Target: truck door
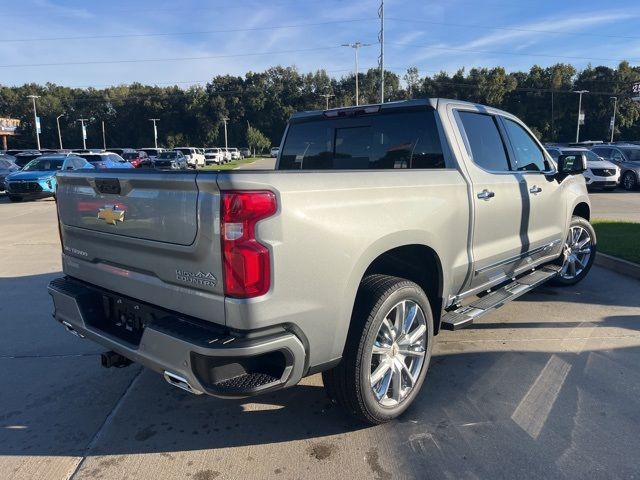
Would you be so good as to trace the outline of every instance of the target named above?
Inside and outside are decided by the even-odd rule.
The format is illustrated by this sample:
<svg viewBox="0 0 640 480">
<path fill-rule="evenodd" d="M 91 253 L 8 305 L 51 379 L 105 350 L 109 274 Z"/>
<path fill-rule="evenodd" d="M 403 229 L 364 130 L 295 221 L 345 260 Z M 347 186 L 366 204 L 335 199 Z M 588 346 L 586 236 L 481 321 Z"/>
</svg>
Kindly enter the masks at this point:
<svg viewBox="0 0 640 480">
<path fill-rule="evenodd" d="M 473 232 L 472 239 L 473 270 L 465 290 L 480 290 L 487 284 L 509 278 L 520 263 L 524 252 L 523 238 L 526 234 L 528 225 L 523 201 L 527 186 L 521 176 L 511 170 L 505 141 L 499 129 L 499 120 L 493 115 L 477 110 L 465 110 L 453 111 L 465 146 L 467 157 L 465 167 L 472 183 L 472 200 L 474 204 Z"/>
<path fill-rule="evenodd" d="M 533 265 L 540 262 L 540 260 L 559 255 L 568 216 L 566 203 L 563 198 L 561 186 L 554 176 L 555 169 L 546 157 L 542 148 L 525 128 L 513 119 L 500 117 L 503 126 L 507 136 L 512 169 L 516 171 L 523 179 L 526 184 L 526 188 L 524 192 L 524 206 L 528 211 L 528 227 L 524 237 L 523 252 L 528 253 L 524 259 L 527 264 Z"/>
</svg>

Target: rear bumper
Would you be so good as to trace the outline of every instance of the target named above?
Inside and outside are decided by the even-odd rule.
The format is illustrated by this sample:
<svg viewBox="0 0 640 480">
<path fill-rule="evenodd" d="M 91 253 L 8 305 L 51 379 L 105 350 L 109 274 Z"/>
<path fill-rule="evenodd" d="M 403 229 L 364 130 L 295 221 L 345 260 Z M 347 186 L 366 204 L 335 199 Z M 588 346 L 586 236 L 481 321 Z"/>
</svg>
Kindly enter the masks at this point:
<svg viewBox="0 0 640 480">
<path fill-rule="evenodd" d="M 145 325 L 139 343 L 131 343 L 110 332 L 96 326 L 98 318 L 101 314 L 103 295 L 118 297 L 110 292 L 65 276 L 49 283 L 48 290 L 54 301 L 54 318 L 71 331 L 82 337 L 92 340 L 134 361 L 162 374 L 169 383 L 197 394 L 205 393 L 221 397 L 242 397 L 266 392 L 294 385 L 301 379 L 305 370 L 306 354 L 303 344 L 295 334 L 280 327 L 258 332 L 232 330 L 225 327 L 186 317 L 125 297 L 126 301 L 133 301 L 142 309 L 152 310 L 154 319 Z"/>
</svg>

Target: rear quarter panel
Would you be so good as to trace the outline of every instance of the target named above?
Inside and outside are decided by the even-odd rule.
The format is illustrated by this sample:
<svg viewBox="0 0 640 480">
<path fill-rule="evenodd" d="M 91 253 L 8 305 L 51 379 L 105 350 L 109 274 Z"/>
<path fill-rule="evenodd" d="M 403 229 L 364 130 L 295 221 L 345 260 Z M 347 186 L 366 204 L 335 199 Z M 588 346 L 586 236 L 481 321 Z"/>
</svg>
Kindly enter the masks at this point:
<svg viewBox="0 0 640 480">
<path fill-rule="evenodd" d="M 270 292 L 263 297 L 249 300 L 225 299 L 225 312 L 228 326 L 238 328 L 255 328 L 280 323 L 296 324 L 307 339 L 311 366 L 341 357 L 348 329 L 356 292 L 363 275 L 373 260 L 381 254 L 395 247 L 413 244 L 427 245 L 437 252 L 443 266 L 445 297 L 451 283 L 462 283 L 468 268 L 467 252 L 469 213 L 467 185 L 458 171 L 453 169 L 436 170 L 368 171 L 239 172 L 218 174 L 219 190 L 238 189 L 265 189 L 274 191 L 278 199 L 278 210 L 276 215 L 257 224 L 257 237 L 272 251 L 272 282 Z"/>
</svg>

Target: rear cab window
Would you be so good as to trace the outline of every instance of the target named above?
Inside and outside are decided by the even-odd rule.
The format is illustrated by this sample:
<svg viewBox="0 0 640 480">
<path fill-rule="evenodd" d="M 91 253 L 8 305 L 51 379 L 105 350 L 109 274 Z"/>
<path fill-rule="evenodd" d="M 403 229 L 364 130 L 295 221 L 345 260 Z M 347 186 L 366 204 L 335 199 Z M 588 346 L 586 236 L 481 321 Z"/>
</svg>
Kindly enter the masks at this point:
<svg viewBox="0 0 640 480">
<path fill-rule="evenodd" d="M 507 172 L 511 170 L 505 146 L 498 128 L 497 120 L 493 115 L 476 112 L 466 111 L 458 111 L 458 116 L 463 128 L 461 130 L 465 133 L 473 163 L 481 168 L 490 172 Z"/>
<path fill-rule="evenodd" d="M 389 111 L 357 116 L 332 118 L 322 117 L 290 124 L 283 145 L 278 166 L 279 170 L 387 169 L 429 169 L 446 168 L 441 142 L 436 122 L 434 111 L 421 109 L 413 111 Z"/>
</svg>

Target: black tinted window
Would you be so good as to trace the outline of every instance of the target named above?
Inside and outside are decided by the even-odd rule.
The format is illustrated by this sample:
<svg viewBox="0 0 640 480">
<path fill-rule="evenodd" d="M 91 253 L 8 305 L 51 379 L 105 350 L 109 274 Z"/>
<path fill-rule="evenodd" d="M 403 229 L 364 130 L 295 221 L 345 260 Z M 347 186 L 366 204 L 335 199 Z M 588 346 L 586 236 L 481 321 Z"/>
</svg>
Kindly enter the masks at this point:
<svg viewBox="0 0 640 480">
<path fill-rule="evenodd" d="M 598 147 L 591 150 L 599 156 L 603 157 L 604 158 L 610 158 L 612 149 L 608 148 Z"/>
<path fill-rule="evenodd" d="M 376 114 L 359 117 L 330 119 L 291 124 L 285 140 L 279 166 L 280 170 L 301 169 L 383 169 L 406 168 L 446 168 L 433 111 L 416 111 L 385 114 Z"/>
<path fill-rule="evenodd" d="M 504 124 L 515 155 L 513 169 L 520 171 L 548 171 L 549 167 L 542 151 L 538 145 L 524 128 L 515 122 L 505 118 Z"/>
<path fill-rule="evenodd" d="M 468 140 L 473 162 L 484 169 L 491 171 L 509 171 L 509 166 L 504 145 L 496 124 L 495 118 L 489 115 L 472 112 L 462 111 L 458 113 L 461 120 Z"/>
</svg>

